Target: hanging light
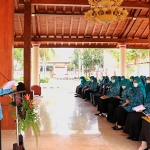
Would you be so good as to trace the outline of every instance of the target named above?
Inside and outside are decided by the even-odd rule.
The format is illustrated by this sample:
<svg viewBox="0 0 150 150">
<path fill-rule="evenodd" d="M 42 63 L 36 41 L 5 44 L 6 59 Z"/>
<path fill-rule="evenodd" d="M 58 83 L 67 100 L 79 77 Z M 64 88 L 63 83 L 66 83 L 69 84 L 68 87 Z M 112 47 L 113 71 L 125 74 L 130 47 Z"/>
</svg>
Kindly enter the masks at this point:
<svg viewBox="0 0 150 150">
<path fill-rule="evenodd" d="M 128 14 L 127 10 L 123 10 L 125 9 L 119 7 L 123 1 L 124 0 L 88 0 L 89 3 L 91 7 L 91 9 L 86 12 L 85 13 L 85 17 L 88 21 L 95 22 L 100 22 L 105 24 L 119 22 L 125 20 Z"/>
</svg>

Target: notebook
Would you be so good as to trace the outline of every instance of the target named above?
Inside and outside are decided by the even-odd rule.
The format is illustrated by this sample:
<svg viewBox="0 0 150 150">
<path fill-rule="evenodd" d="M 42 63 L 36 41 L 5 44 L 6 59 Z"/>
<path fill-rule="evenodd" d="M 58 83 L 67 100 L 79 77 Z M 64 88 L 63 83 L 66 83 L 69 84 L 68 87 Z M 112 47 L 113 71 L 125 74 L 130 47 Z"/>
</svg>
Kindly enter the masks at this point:
<svg viewBox="0 0 150 150">
<path fill-rule="evenodd" d="M 137 112 L 141 110 L 145 110 L 146 109 L 143 105 L 139 105 L 139 106 L 134 107 L 131 109 Z"/>
</svg>

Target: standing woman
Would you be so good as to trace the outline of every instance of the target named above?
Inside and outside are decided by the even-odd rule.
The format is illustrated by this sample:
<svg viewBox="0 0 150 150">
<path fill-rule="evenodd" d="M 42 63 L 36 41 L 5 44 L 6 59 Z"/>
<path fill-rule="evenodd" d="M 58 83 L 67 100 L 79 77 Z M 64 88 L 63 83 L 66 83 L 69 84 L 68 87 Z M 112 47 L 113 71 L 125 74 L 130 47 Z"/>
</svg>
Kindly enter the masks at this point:
<svg viewBox="0 0 150 150">
<path fill-rule="evenodd" d="M 120 85 L 118 79 L 118 77 L 116 76 L 112 76 L 111 78 L 111 82 L 112 82 L 110 86 L 109 92 L 105 95 L 101 96 L 99 100 L 98 101 L 98 106 L 97 110 L 98 112 L 94 115 L 97 115 L 108 116 L 103 114 L 106 113 L 107 113 L 107 105 L 108 101 L 113 99 L 117 96 L 120 95 Z"/>
<path fill-rule="evenodd" d="M 136 106 L 138 106 L 142 104 L 143 104 L 143 100 L 145 100 L 146 96 L 146 94 L 145 89 L 141 80 L 139 77 L 137 77 L 134 79 L 133 86 L 134 84 L 134 89 L 131 90 L 127 99 L 122 105 L 121 103 L 121 106 L 116 107 L 113 118 L 113 122 L 115 122 L 116 123 L 114 127 L 112 128 L 115 130 L 122 130 L 124 125 L 125 125 L 126 118 L 129 112 L 133 112 L 132 108 Z"/>
</svg>

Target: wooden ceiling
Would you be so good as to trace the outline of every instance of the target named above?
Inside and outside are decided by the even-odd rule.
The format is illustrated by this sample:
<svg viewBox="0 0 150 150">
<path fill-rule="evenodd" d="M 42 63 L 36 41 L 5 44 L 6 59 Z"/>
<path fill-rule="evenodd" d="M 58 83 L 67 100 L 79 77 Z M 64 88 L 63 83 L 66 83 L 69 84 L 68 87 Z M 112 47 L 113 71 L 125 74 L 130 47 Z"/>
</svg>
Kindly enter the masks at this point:
<svg viewBox="0 0 150 150">
<path fill-rule="evenodd" d="M 127 0 L 122 3 L 121 7 L 126 8 L 129 14 L 126 20 L 118 23 L 112 24 L 108 24 L 96 23 L 88 22 L 84 17 L 84 13 L 91 8 L 90 7 L 87 0 L 73 0 L 75 1 L 67 0 L 31 0 L 32 6 L 32 41 L 41 41 L 41 47 L 46 48 L 50 47 L 51 48 L 97 48 L 117 48 L 119 43 L 126 43 L 128 48 L 149 49 L 149 42 L 150 44 L 149 35 L 149 7 L 150 9 L 149 0 L 144 0 L 139 1 L 131 0 Z M 14 19 L 14 47 L 24 47 L 24 6 L 25 0 L 15 0 Z M 135 20 L 132 18 L 136 18 Z"/>
</svg>

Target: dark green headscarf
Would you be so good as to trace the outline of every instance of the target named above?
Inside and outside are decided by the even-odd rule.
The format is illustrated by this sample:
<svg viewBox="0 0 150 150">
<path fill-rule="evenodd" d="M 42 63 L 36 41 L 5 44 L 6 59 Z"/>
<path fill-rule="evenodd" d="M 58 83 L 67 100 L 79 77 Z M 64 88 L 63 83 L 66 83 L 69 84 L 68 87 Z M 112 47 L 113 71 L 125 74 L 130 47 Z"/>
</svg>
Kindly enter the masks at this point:
<svg viewBox="0 0 150 150">
<path fill-rule="evenodd" d="M 80 78 L 81 80 L 80 85 L 83 86 L 85 86 L 83 85 L 87 82 L 84 76 L 81 76 Z"/>
<path fill-rule="evenodd" d="M 114 85 L 119 84 L 119 81 L 117 76 L 111 76 L 114 78 L 115 82 L 110 85 L 112 86 L 116 86 Z"/>
<path fill-rule="evenodd" d="M 142 82 L 141 78 L 137 77 L 135 77 L 134 81 L 135 79 L 137 84 L 138 82 L 138 86 L 135 88 L 138 88 L 142 91 L 144 99 L 145 102 L 146 98 L 146 93 L 145 88 Z"/>
<path fill-rule="evenodd" d="M 140 77 L 142 81 L 144 86 L 146 86 L 146 76 L 141 75 Z"/>
<path fill-rule="evenodd" d="M 133 81 L 129 81 L 131 82 L 135 81 L 134 80 L 135 77 L 134 76 L 130 76 L 130 80 L 132 79 Z"/>
<path fill-rule="evenodd" d="M 125 76 L 121 76 L 121 81 L 125 79 Z"/>
<path fill-rule="evenodd" d="M 126 88 L 124 89 L 131 88 L 132 88 L 131 83 L 129 79 L 123 79 L 120 83 L 121 86 L 126 86 Z"/>
<path fill-rule="evenodd" d="M 146 92 L 147 95 L 150 91 L 150 83 L 147 83 L 145 88 Z M 150 78 L 150 77 L 148 77 L 146 78 Z"/>
<path fill-rule="evenodd" d="M 103 84 L 105 84 L 109 83 L 109 78 L 110 77 L 106 76 L 103 82 Z"/>
</svg>

